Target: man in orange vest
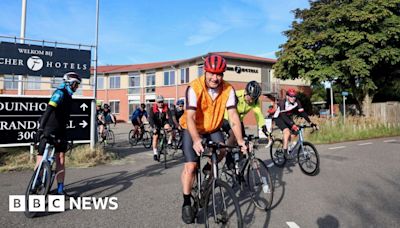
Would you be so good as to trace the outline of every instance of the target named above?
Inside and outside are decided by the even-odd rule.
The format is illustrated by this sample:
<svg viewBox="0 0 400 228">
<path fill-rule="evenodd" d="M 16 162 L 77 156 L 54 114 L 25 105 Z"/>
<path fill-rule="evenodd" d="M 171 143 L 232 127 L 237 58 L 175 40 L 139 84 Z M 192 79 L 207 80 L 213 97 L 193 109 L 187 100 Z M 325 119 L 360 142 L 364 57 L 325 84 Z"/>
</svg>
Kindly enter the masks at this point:
<svg viewBox="0 0 400 228">
<path fill-rule="evenodd" d="M 247 149 L 242 135 L 241 124 L 236 107 L 237 102 L 234 89 L 231 85 L 223 80 L 223 74 L 226 69 L 226 60 L 221 56 L 213 54 L 207 56 L 204 62 L 204 67 L 205 75 L 192 81 L 186 91 L 186 111 L 180 119 L 180 124 L 184 130 L 183 133 L 183 150 L 185 158 L 185 162 L 181 177 L 184 202 L 182 208 L 182 220 L 188 224 L 193 223 L 195 217 L 191 204 L 191 191 L 197 167 L 197 163 L 199 156 L 204 150 L 202 143 L 202 138 L 206 138 L 215 142 L 224 143 L 224 138 L 222 132 L 220 131 L 223 121 L 225 109 L 227 109 L 233 132 L 237 140 L 238 145 L 242 146 L 241 149 L 245 154 Z M 206 164 L 205 169 L 211 169 L 210 164 Z"/>
</svg>

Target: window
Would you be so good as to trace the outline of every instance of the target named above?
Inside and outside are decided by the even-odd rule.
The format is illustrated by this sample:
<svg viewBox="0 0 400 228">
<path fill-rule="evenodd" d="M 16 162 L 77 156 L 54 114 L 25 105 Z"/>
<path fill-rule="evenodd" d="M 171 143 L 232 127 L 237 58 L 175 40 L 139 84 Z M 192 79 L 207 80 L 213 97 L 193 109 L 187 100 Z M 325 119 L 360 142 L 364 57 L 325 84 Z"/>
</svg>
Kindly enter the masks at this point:
<svg viewBox="0 0 400 228">
<path fill-rule="evenodd" d="M 109 79 L 109 88 L 111 89 L 115 89 L 120 88 L 120 77 L 119 75 L 117 76 L 110 76 Z"/>
<path fill-rule="evenodd" d="M 153 72 L 151 73 L 147 73 L 146 78 L 146 93 L 155 93 L 155 73 Z"/>
<path fill-rule="evenodd" d="M 128 94 L 139 94 L 140 92 L 140 75 L 137 73 L 133 73 L 135 74 L 129 74 L 129 83 Z"/>
<path fill-rule="evenodd" d="M 175 83 L 175 71 L 165 71 L 164 74 L 164 85 L 174 85 Z"/>
<path fill-rule="evenodd" d="M 202 65 L 198 65 L 198 75 L 199 77 L 204 75 L 202 74 L 204 73 L 203 70 L 203 65 L 201 64 Z"/>
<path fill-rule="evenodd" d="M 4 75 L 4 89 L 8 89 L 12 90 L 13 89 L 18 89 L 18 76 L 8 75 Z"/>
<path fill-rule="evenodd" d="M 130 119 L 132 114 L 140 104 L 140 100 L 129 100 L 129 119 Z"/>
<path fill-rule="evenodd" d="M 56 77 L 58 78 L 53 77 L 52 79 L 51 86 L 52 88 L 56 88 L 60 86 L 63 82 L 63 78 L 60 78 Z"/>
<path fill-rule="evenodd" d="M 181 75 L 180 82 L 181 84 L 188 83 L 189 81 L 189 68 L 182 68 L 181 71 Z"/>
<path fill-rule="evenodd" d="M 41 77 L 37 76 L 28 76 L 27 79 L 27 84 L 26 88 L 29 90 L 40 90 L 41 86 Z"/>
<path fill-rule="evenodd" d="M 97 89 L 104 89 L 104 76 L 97 76 Z M 94 77 L 92 77 L 91 79 L 91 83 L 94 87 Z"/>
<path fill-rule="evenodd" d="M 169 106 L 167 107 L 171 107 L 171 105 L 175 104 L 175 99 L 173 98 L 166 98 L 165 101 L 165 103 Z"/>
<path fill-rule="evenodd" d="M 120 108 L 119 110 L 120 105 L 120 101 L 110 101 L 110 108 L 112 113 L 119 114 L 120 112 Z"/>
</svg>

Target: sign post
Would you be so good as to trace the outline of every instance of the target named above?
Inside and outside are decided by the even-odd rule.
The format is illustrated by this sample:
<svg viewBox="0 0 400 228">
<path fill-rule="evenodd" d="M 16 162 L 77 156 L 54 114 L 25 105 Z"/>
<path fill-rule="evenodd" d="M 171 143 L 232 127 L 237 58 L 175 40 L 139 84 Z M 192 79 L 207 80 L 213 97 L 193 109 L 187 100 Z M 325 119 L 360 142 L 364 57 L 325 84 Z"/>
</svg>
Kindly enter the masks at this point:
<svg viewBox="0 0 400 228">
<path fill-rule="evenodd" d="M 342 93 L 343 99 L 343 121 L 345 124 L 346 114 L 346 109 L 345 102 L 347 95 L 348 97 L 348 93 L 347 91 L 343 91 Z"/>
<path fill-rule="evenodd" d="M 0 147 L 21 146 L 30 145 L 33 141 L 37 130 L 39 126 L 39 119 L 46 109 L 49 101 L 50 97 L 39 97 L 17 96 L 7 95 L 9 96 L 0 96 Z M 73 99 L 70 122 L 67 125 L 67 140 L 71 140 L 75 142 L 89 142 L 90 136 L 91 103 L 93 99 Z"/>
</svg>

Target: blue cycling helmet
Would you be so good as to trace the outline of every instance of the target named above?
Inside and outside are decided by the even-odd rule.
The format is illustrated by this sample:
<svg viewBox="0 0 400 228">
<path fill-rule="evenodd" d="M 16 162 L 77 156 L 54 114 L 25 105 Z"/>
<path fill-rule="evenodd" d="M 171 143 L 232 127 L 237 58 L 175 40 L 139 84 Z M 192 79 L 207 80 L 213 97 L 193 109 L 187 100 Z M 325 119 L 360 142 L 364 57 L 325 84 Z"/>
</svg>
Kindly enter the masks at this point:
<svg viewBox="0 0 400 228">
<path fill-rule="evenodd" d="M 184 105 L 184 100 L 179 100 L 176 102 L 176 105 L 180 106 L 178 105 Z"/>
</svg>

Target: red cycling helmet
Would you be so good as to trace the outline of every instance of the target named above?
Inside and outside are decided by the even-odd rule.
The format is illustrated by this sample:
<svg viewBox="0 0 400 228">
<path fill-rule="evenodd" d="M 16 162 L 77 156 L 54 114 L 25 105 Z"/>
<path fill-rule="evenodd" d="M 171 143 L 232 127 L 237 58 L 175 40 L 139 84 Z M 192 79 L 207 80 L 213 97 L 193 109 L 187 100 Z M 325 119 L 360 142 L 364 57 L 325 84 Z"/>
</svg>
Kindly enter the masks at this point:
<svg viewBox="0 0 400 228">
<path fill-rule="evenodd" d="M 286 93 L 288 96 L 295 97 L 297 96 L 297 93 L 295 89 L 293 88 L 289 88 Z"/>
<path fill-rule="evenodd" d="M 204 70 L 207 72 L 218 74 L 225 72 L 226 68 L 226 61 L 222 56 L 213 54 L 208 56 L 207 56 L 204 62 Z"/>
</svg>

